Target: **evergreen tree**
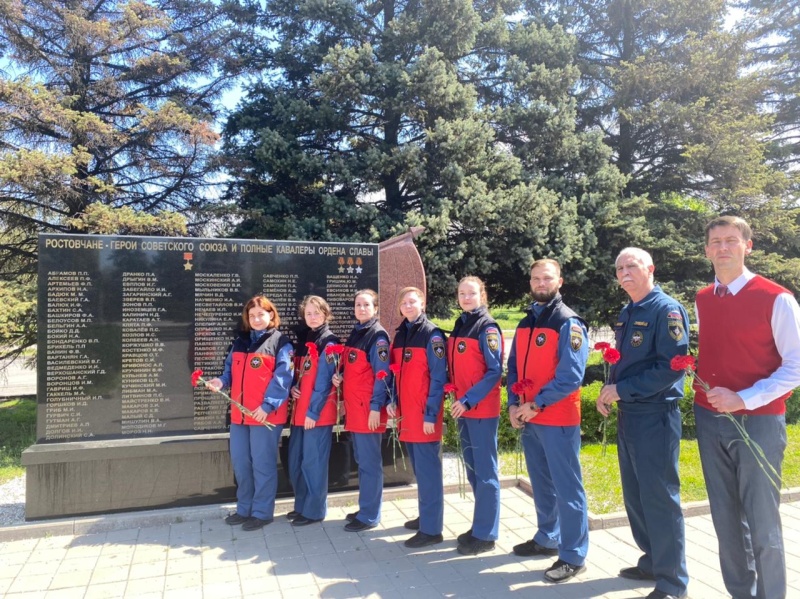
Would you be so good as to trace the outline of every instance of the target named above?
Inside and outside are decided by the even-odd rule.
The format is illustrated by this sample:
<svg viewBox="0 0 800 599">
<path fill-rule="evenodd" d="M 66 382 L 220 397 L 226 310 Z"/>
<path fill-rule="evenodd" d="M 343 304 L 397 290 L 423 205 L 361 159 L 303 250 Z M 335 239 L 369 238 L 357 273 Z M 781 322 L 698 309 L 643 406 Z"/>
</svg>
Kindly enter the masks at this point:
<svg viewBox="0 0 800 599">
<path fill-rule="evenodd" d="M 160 211 L 185 211 L 198 207 L 203 200 L 203 188 L 208 185 L 208 163 L 219 135 L 213 129 L 214 104 L 237 68 L 235 41 L 241 36 L 230 20 L 234 6 L 208 0 L 93 0 L 5 0 L 0 3 L 0 45 L 4 53 L 5 76 L 0 82 L 0 279 L 27 287 L 36 272 L 37 233 L 94 230 L 81 219 L 91 205 L 99 204 L 157 215 Z M 18 351 L 35 341 L 35 327 L 13 325 L 17 318 L 0 335 L 0 345 Z M 149 231 L 171 230 L 172 216 L 167 215 Z M 136 217 L 123 212 L 123 219 Z"/>
<path fill-rule="evenodd" d="M 608 265 L 609 251 L 600 241 L 627 226 L 628 218 L 619 212 L 624 178 L 610 164 L 610 154 L 598 134 L 575 132 L 576 105 L 571 94 L 578 75 L 574 62 L 574 40 L 561 29 L 518 18 L 520 6 L 512 2 L 471 3 L 464 0 L 305 1 L 267 0 L 260 25 L 265 37 L 255 41 L 251 65 L 262 70 L 224 129 L 225 149 L 233 178 L 229 196 L 238 200 L 246 218 L 235 235 L 286 238 L 380 241 L 417 224 L 427 228 L 418 241 L 428 276 L 430 312 L 441 313 L 452 306 L 457 280 L 468 273 L 486 278 L 494 302 L 523 301 L 528 291 L 528 268 L 532 259 L 545 256 L 559 258 L 575 281 L 582 281 L 580 300 L 597 315 L 602 301 L 588 283 L 597 264 Z"/>
</svg>

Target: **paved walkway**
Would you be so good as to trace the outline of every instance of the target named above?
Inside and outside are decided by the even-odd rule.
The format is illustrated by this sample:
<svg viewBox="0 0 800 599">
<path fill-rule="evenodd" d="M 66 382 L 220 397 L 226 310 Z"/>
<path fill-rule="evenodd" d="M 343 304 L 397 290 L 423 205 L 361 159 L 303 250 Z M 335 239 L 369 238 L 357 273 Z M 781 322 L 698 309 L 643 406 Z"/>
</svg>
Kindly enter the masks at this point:
<svg viewBox="0 0 800 599">
<path fill-rule="evenodd" d="M 532 499 L 516 486 L 502 489 L 501 534 L 495 551 L 470 558 L 457 554 L 455 537 L 469 528 L 473 505 L 471 494 L 462 499 L 458 493 L 446 495 L 445 543 L 423 550 L 411 551 L 400 543 L 412 534 L 403 528 L 403 522 L 416 514 L 416 500 L 407 498 L 385 501 L 381 526 L 365 533 L 344 532 L 344 516 L 353 505 L 330 508 L 327 521 L 295 530 L 283 516 L 291 509 L 289 500 L 279 501 L 275 522 L 260 531 L 245 532 L 225 524 L 222 518 L 232 506 L 215 506 L 75 519 L 63 523 L 80 534 L 65 534 L 54 522 L 0 530 L 0 539 L 33 535 L 37 538 L 0 541 L 0 595 L 9 599 L 34 598 L 135 598 L 185 597 L 217 599 L 245 597 L 324 598 L 364 597 L 410 599 L 437 597 L 518 597 L 535 595 L 536 599 L 633 598 L 646 596 L 653 587 L 618 578 L 618 568 L 634 564 L 639 554 L 627 526 L 591 531 L 588 569 L 581 575 L 562 585 L 545 584 L 541 575 L 555 558 L 517 558 L 510 553 L 513 545 L 532 537 L 534 513 Z M 717 544 L 709 515 L 687 518 L 687 543 L 691 598 L 712 599 L 724 597 L 717 557 Z M 800 598 L 800 501 L 782 505 L 790 585 L 789 598 Z"/>
</svg>

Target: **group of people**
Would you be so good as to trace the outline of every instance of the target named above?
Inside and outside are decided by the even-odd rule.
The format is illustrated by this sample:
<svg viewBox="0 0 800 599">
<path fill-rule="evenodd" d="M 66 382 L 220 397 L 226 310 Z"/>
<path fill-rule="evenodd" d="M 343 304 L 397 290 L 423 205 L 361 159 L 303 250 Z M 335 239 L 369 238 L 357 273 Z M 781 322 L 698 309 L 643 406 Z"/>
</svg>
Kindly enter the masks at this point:
<svg viewBox="0 0 800 599">
<path fill-rule="evenodd" d="M 424 292 L 411 286 L 401 290 L 398 310 L 404 318 L 392 341 L 378 322 L 378 295 L 370 289 L 356 292 L 354 310 L 357 324 L 343 346 L 328 328 L 332 312 L 323 298 L 309 295 L 299 308 L 309 331 L 296 356 L 290 340 L 278 331 L 280 319 L 274 305 L 264 296 L 253 297 L 243 309 L 243 331 L 226 358 L 223 374 L 206 384 L 217 391 L 227 386 L 248 412 L 232 407 L 230 447 L 237 484 L 237 509 L 225 521 L 255 531 L 272 521 L 277 487 L 277 446 L 292 403 L 288 469 L 295 492 L 294 510 L 287 515 L 297 527 L 325 519 L 328 463 L 339 394 L 343 399 L 345 430 L 351 433 L 359 480 L 359 510 L 347 515 L 346 531 L 356 532 L 374 528 L 380 522 L 383 479 L 381 444 L 389 416 L 395 418 L 418 483 L 419 516 L 404 525 L 417 532 L 404 543 L 415 549 L 443 542 L 442 421 L 447 408 L 457 423 L 468 479 L 476 499 L 471 529 L 458 536 L 458 552 L 469 556 L 493 550 L 499 533 L 500 490 L 497 448 L 503 354 L 503 333 L 490 315 L 483 281 L 467 276 L 458 285 L 458 303 L 463 311 L 449 336 L 426 318 Z M 738 216 L 713 219 L 706 227 L 705 253 L 715 270 L 715 282 L 698 292 L 695 306 L 699 329 L 699 364 L 694 384 L 698 443 L 726 589 L 736 599 L 779 599 L 786 596 L 786 567 L 779 512 L 780 488 L 766 473 L 780 474 L 786 441 L 785 400 L 800 383 L 800 308 L 790 291 L 748 270 L 744 263 L 753 246 L 751 227 Z M 686 598 L 688 581 L 678 465 L 682 421 L 678 401 L 683 395 L 685 370 L 674 368 L 673 358 L 689 353 L 689 320 L 685 308 L 655 284 L 653 258 L 641 248 L 625 248 L 615 260 L 617 281 L 630 298 L 614 327 L 618 358 L 597 399 L 597 410 L 606 417 L 617 406 L 619 463 L 625 506 L 635 541 L 643 553 L 637 564 L 620 570 L 621 577 L 656 583 L 649 599 Z M 543 576 L 552 583 L 564 582 L 584 571 L 589 542 L 587 506 L 580 465 L 580 392 L 590 348 L 586 323 L 562 301 L 562 272 L 556 260 L 539 259 L 532 264 L 529 277 L 533 301 L 516 329 L 507 363 L 508 412 L 512 426 L 520 430 L 537 515 L 537 529 L 532 539 L 513 547 L 518 556 L 558 556 Z M 764 453 L 754 452 L 741 439 L 743 429 Z"/>
</svg>

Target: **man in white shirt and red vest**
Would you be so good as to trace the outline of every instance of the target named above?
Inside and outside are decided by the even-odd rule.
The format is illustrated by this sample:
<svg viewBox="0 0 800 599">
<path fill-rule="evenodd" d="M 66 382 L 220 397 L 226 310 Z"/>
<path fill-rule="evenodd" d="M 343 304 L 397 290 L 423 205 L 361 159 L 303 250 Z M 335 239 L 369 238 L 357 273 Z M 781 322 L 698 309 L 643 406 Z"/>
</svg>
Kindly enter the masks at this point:
<svg viewBox="0 0 800 599">
<path fill-rule="evenodd" d="M 714 526 L 718 537 L 721 569 L 727 591 L 735 598 L 783 599 L 787 591 L 785 558 L 779 511 L 781 466 L 787 441 L 785 423 L 785 401 L 800 383 L 800 307 L 791 293 L 779 285 L 747 270 L 744 257 L 752 251 L 752 233 L 748 224 L 739 217 L 725 216 L 712 220 L 706 227 L 706 255 L 715 269 L 715 282 L 697 293 L 696 302 L 699 330 L 699 358 L 698 377 L 711 388 L 707 393 L 699 382 L 695 383 L 695 410 L 698 443 Z M 761 448 L 769 465 L 759 463 L 733 422 L 721 414 L 731 414 Z"/>
</svg>

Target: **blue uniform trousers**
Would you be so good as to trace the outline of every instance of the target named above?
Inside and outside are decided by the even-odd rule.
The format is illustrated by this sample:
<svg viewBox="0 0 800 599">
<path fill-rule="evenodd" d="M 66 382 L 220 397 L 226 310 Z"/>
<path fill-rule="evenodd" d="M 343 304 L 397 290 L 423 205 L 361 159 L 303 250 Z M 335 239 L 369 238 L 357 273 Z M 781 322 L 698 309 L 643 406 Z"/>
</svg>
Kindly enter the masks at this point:
<svg viewBox="0 0 800 599">
<path fill-rule="evenodd" d="M 584 564 L 588 550 L 588 511 L 579 458 L 580 448 L 580 426 L 549 426 L 526 423 L 522 437 L 522 441 L 536 509 L 538 529 L 533 539 L 542 546 L 559 549 L 559 558 L 573 565 L 579 566 Z"/>
<path fill-rule="evenodd" d="M 354 457 L 358 465 L 359 487 L 359 501 L 358 520 L 366 524 L 377 525 L 380 521 L 383 484 L 383 471 L 381 445 L 383 437 L 382 433 L 352 433 Z"/>
<path fill-rule="evenodd" d="M 327 511 L 328 477 L 329 462 L 332 443 L 332 425 L 330 426 L 318 426 L 312 429 L 306 430 L 301 426 L 292 426 L 288 451 L 289 473 L 295 496 L 294 509 L 308 519 L 317 520 L 324 519 Z"/>
<path fill-rule="evenodd" d="M 685 559 L 685 539 L 684 520 L 680 505 L 680 485 L 678 466 L 681 432 L 681 415 L 676 401 L 643 406 L 639 405 L 628 407 L 619 402 L 618 439 L 618 453 L 624 501 L 634 539 L 644 554 L 638 562 L 638 567 L 653 574 L 656 580 L 656 589 L 665 593 L 679 596 L 685 594 L 689 582 Z"/>
<path fill-rule="evenodd" d="M 472 488 L 475 500 L 472 530 L 472 536 L 483 541 L 496 541 L 499 535 L 500 489 L 497 450 L 497 440 L 499 417 L 480 419 L 462 417 L 458 419 L 459 432 L 468 481 Z"/>
<path fill-rule="evenodd" d="M 444 504 L 442 463 L 440 456 L 441 443 L 437 441 L 417 443 L 411 442 L 405 444 L 418 485 L 418 505 L 420 522 L 419 531 L 429 535 L 438 535 L 443 533 L 443 508 Z"/>
<path fill-rule="evenodd" d="M 721 570 L 727 591 L 736 599 L 781 599 L 786 597 L 787 589 L 785 554 L 779 510 L 780 498 L 778 490 L 772 485 L 732 422 L 727 417 L 695 405 L 698 444 L 711 510 L 712 519 L 718 538 Z M 787 440 L 784 415 L 749 415 L 736 417 L 745 427 L 750 437 L 761 446 L 769 462 L 780 476 Z"/>
<path fill-rule="evenodd" d="M 230 424 L 230 448 L 231 460 L 237 484 L 237 513 L 244 517 L 254 517 L 264 520 L 273 520 L 274 510 L 278 481 L 277 465 L 278 461 L 278 447 L 283 426 L 277 425 L 270 429 L 262 425 L 250 425 Z"/>
</svg>

